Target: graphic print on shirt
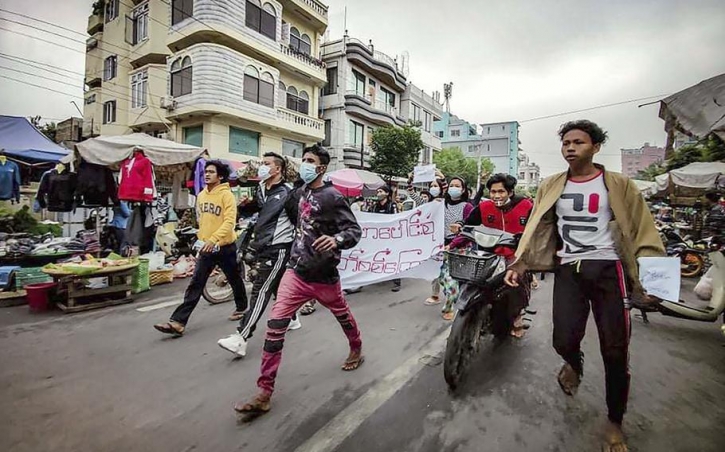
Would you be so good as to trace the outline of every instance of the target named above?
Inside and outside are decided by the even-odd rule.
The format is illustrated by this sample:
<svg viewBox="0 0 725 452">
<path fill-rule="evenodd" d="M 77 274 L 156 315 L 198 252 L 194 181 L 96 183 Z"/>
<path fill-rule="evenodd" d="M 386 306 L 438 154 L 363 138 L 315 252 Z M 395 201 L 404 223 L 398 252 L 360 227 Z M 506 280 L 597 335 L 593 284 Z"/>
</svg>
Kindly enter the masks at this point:
<svg viewBox="0 0 725 452">
<path fill-rule="evenodd" d="M 564 263 L 582 259 L 617 260 L 618 258 L 609 226 L 612 216 L 609 204 L 608 192 L 604 183 L 603 174 L 600 174 L 592 180 L 581 182 L 568 181 L 562 194 L 556 204 L 557 223 L 559 235 L 562 241 L 562 247 L 557 253 Z"/>
</svg>

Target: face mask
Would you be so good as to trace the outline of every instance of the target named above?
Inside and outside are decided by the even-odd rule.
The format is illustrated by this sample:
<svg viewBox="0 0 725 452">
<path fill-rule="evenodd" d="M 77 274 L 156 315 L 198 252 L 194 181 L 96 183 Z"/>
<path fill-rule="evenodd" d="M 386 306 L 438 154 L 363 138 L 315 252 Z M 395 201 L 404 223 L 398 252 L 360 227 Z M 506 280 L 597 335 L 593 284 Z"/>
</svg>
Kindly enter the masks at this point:
<svg viewBox="0 0 725 452">
<path fill-rule="evenodd" d="M 304 162 L 300 165 L 299 170 L 300 176 L 305 183 L 309 184 L 315 180 L 319 175 L 317 172 L 317 166 L 311 163 Z"/>
<path fill-rule="evenodd" d="M 270 167 L 267 165 L 261 165 L 258 169 L 258 176 L 261 181 L 264 181 L 270 177 Z"/>
<path fill-rule="evenodd" d="M 387 194 L 383 193 L 379 194 L 378 193 L 377 197 L 379 200 L 383 200 L 387 198 Z"/>
<path fill-rule="evenodd" d="M 451 187 L 448 189 L 448 193 L 452 199 L 458 199 L 461 197 L 462 193 L 462 189 L 457 187 Z"/>
<path fill-rule="evenodd" d="M 433 197 L 438 197 L 440 194 L 440 188 L 436 187 L 434 187 L 430 189 L 430 192 Z"/>
</svg>

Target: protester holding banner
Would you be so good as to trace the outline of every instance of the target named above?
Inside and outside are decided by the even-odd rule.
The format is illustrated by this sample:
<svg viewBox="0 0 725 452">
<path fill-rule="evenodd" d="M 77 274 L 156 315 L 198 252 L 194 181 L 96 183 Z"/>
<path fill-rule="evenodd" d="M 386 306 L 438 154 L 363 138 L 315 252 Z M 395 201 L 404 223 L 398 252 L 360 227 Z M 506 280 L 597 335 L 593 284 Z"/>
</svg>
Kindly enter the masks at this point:
<svg viewBox="0 0 725 452">
<path fill-rule="evenodd" d="M 377 196 L 378 200 L 372 209 L 372 213 L 387 214 L 397 214 L 399 210 L 396 202 L 394 201 L 391 188 L 388 186 L 383 186 L 377 190 Z M 393 282 L 394 286 L 392 290 L 393 292 L 397 292 L 401 290 L 401 280 L 396 278 Z"/>
</svg>

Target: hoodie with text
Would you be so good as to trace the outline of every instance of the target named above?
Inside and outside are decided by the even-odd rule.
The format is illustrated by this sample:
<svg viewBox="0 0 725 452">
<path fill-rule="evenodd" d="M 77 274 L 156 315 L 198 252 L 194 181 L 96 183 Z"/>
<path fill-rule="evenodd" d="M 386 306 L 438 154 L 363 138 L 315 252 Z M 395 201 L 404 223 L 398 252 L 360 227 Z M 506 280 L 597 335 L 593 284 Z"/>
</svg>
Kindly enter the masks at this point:
<svg viewBox="0 0 725 452">
<path fill-rule="evenodd" d="M 232 192 L 228 183 L 221 183 L 210 191 L 208 186 L 201 191 L 198 195 L 196 203 L 196 209 L 199 228 L 197 235 L 199 239 L 205 242 L 210 241 L 220 246 L 228 245 L 235 242 L 236 237 L 234 232 L 237 215 L 237 211 L 236 200 Z"/>
</svg>

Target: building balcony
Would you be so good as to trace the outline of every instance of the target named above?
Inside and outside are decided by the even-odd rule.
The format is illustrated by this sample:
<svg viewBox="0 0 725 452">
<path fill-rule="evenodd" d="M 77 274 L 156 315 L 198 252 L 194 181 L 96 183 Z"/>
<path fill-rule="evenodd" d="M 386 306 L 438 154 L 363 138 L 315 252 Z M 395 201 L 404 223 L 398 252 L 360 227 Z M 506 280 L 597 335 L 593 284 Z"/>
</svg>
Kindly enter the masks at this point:
<svg viewBox="0 0 725 452">
<path fill-rule="evenodd" d="M 277 11 L 277 23 L 275 39 L 270 38 L 246 26 L 245 19 L 246 3 L 229 0 L 196 0 L 194 3 L 193 18 L 188 18 L 170 27 L 166 45 L 173 51 L 177 52 L 196 44 L 213 42 L 229 48 L 267 64 L 309 79 L 317 86 L 324 86 L 326 82 L 325 63 L 311 55 L 301 54 L 290 49 L 288 44 L 282 41 L 282 28 L 281 21 L 282 5 L 272 0 L 272 4 Z M 307 3 L 298 1 L 293 3 Z"/>
<path fill-rule="evenodd" d="M 87 138 L 100 135 L 103 113 L 103 105 L 101 97 L 101 87 L 90 89 L 90 90 L 84 94 L 84 120 L 82 126 L 82 137 Z"/>
<path fill-rule="evenodd" d="M 280 0 L 286 12 L 290 12 L 301 18 L 315 30 L 322 34 L 328 26 L 328 6 L 316 0 Z"/>
<path fill-rule="evenodd" d="M 148 14 L 141 23 L 138 18 L 134 20 L 128 19 L 125 24 L 126 28 L 126 38 L 130 47 L 129 62 L 134 69 L 150 64 L 165 64 L 167 56 L 171 53 L 165 42 L 168 31 L 168 9 L 165 5 L 148 1 L 139 3 L 136 8 L 142 8 L 149 4 Z"/>
<path fill-rule="evenodd" d="M 395 89 L 401 94 L 406 91 L 407 83 L 406 77 L 400 71 L 398 65 L 397 60 L 379 51 L 376 51 L 372 45 L 366 45 L 361 41 L 354 38 L 347 37 L 343 38 L 345 45 L 347 59 L 353 63 L 363 67 L 366 71 L 371 73 L 383 83 Z"/>
<path fill-rule="evenodd" d="M 92 15 L 88 17 L 87 32 L 90 36 L 91 35 L 103 30 L 104 20 L 103 15 Z"/>
<path fill-rule="evenodd" d="M 102 33 L 98 33 L 86 41 L 86 47 L 85 82 L 88 87 L 92 88 L 101 86 L 103 73 L 103 55 L 99 45 L 102 37 Z"/>
<path fill-rule="evenodd" d="M 372 155 L 372 151 L 370 146 L 364 145 L 361 150 L 361 145 L 348 143 L 343 145 L 343 161 L 346 167 L 358 168 L 362 169 L 369 168 Z"/>
<path fill-rule="evenodd" d="M 348 114 L 359 117 L 369 122 L 382 126 L 401 126 L 405 125 L 405 120 L 399 116 L 398 110 L 385 102 L 374 99 L 367 94 L 359 93 L 355 91 L 346 91 L 345 96 L 345 110 Z"/>
<path fill-rule="evenodd" d="M 319 119 L 308 116 L 282 107 L 277 107 L 277 117 L 279 122 L 287 126 L 284 128 L 305 136 L 314 137 L 324 137 L 324 121 Z"/>
</svg>

